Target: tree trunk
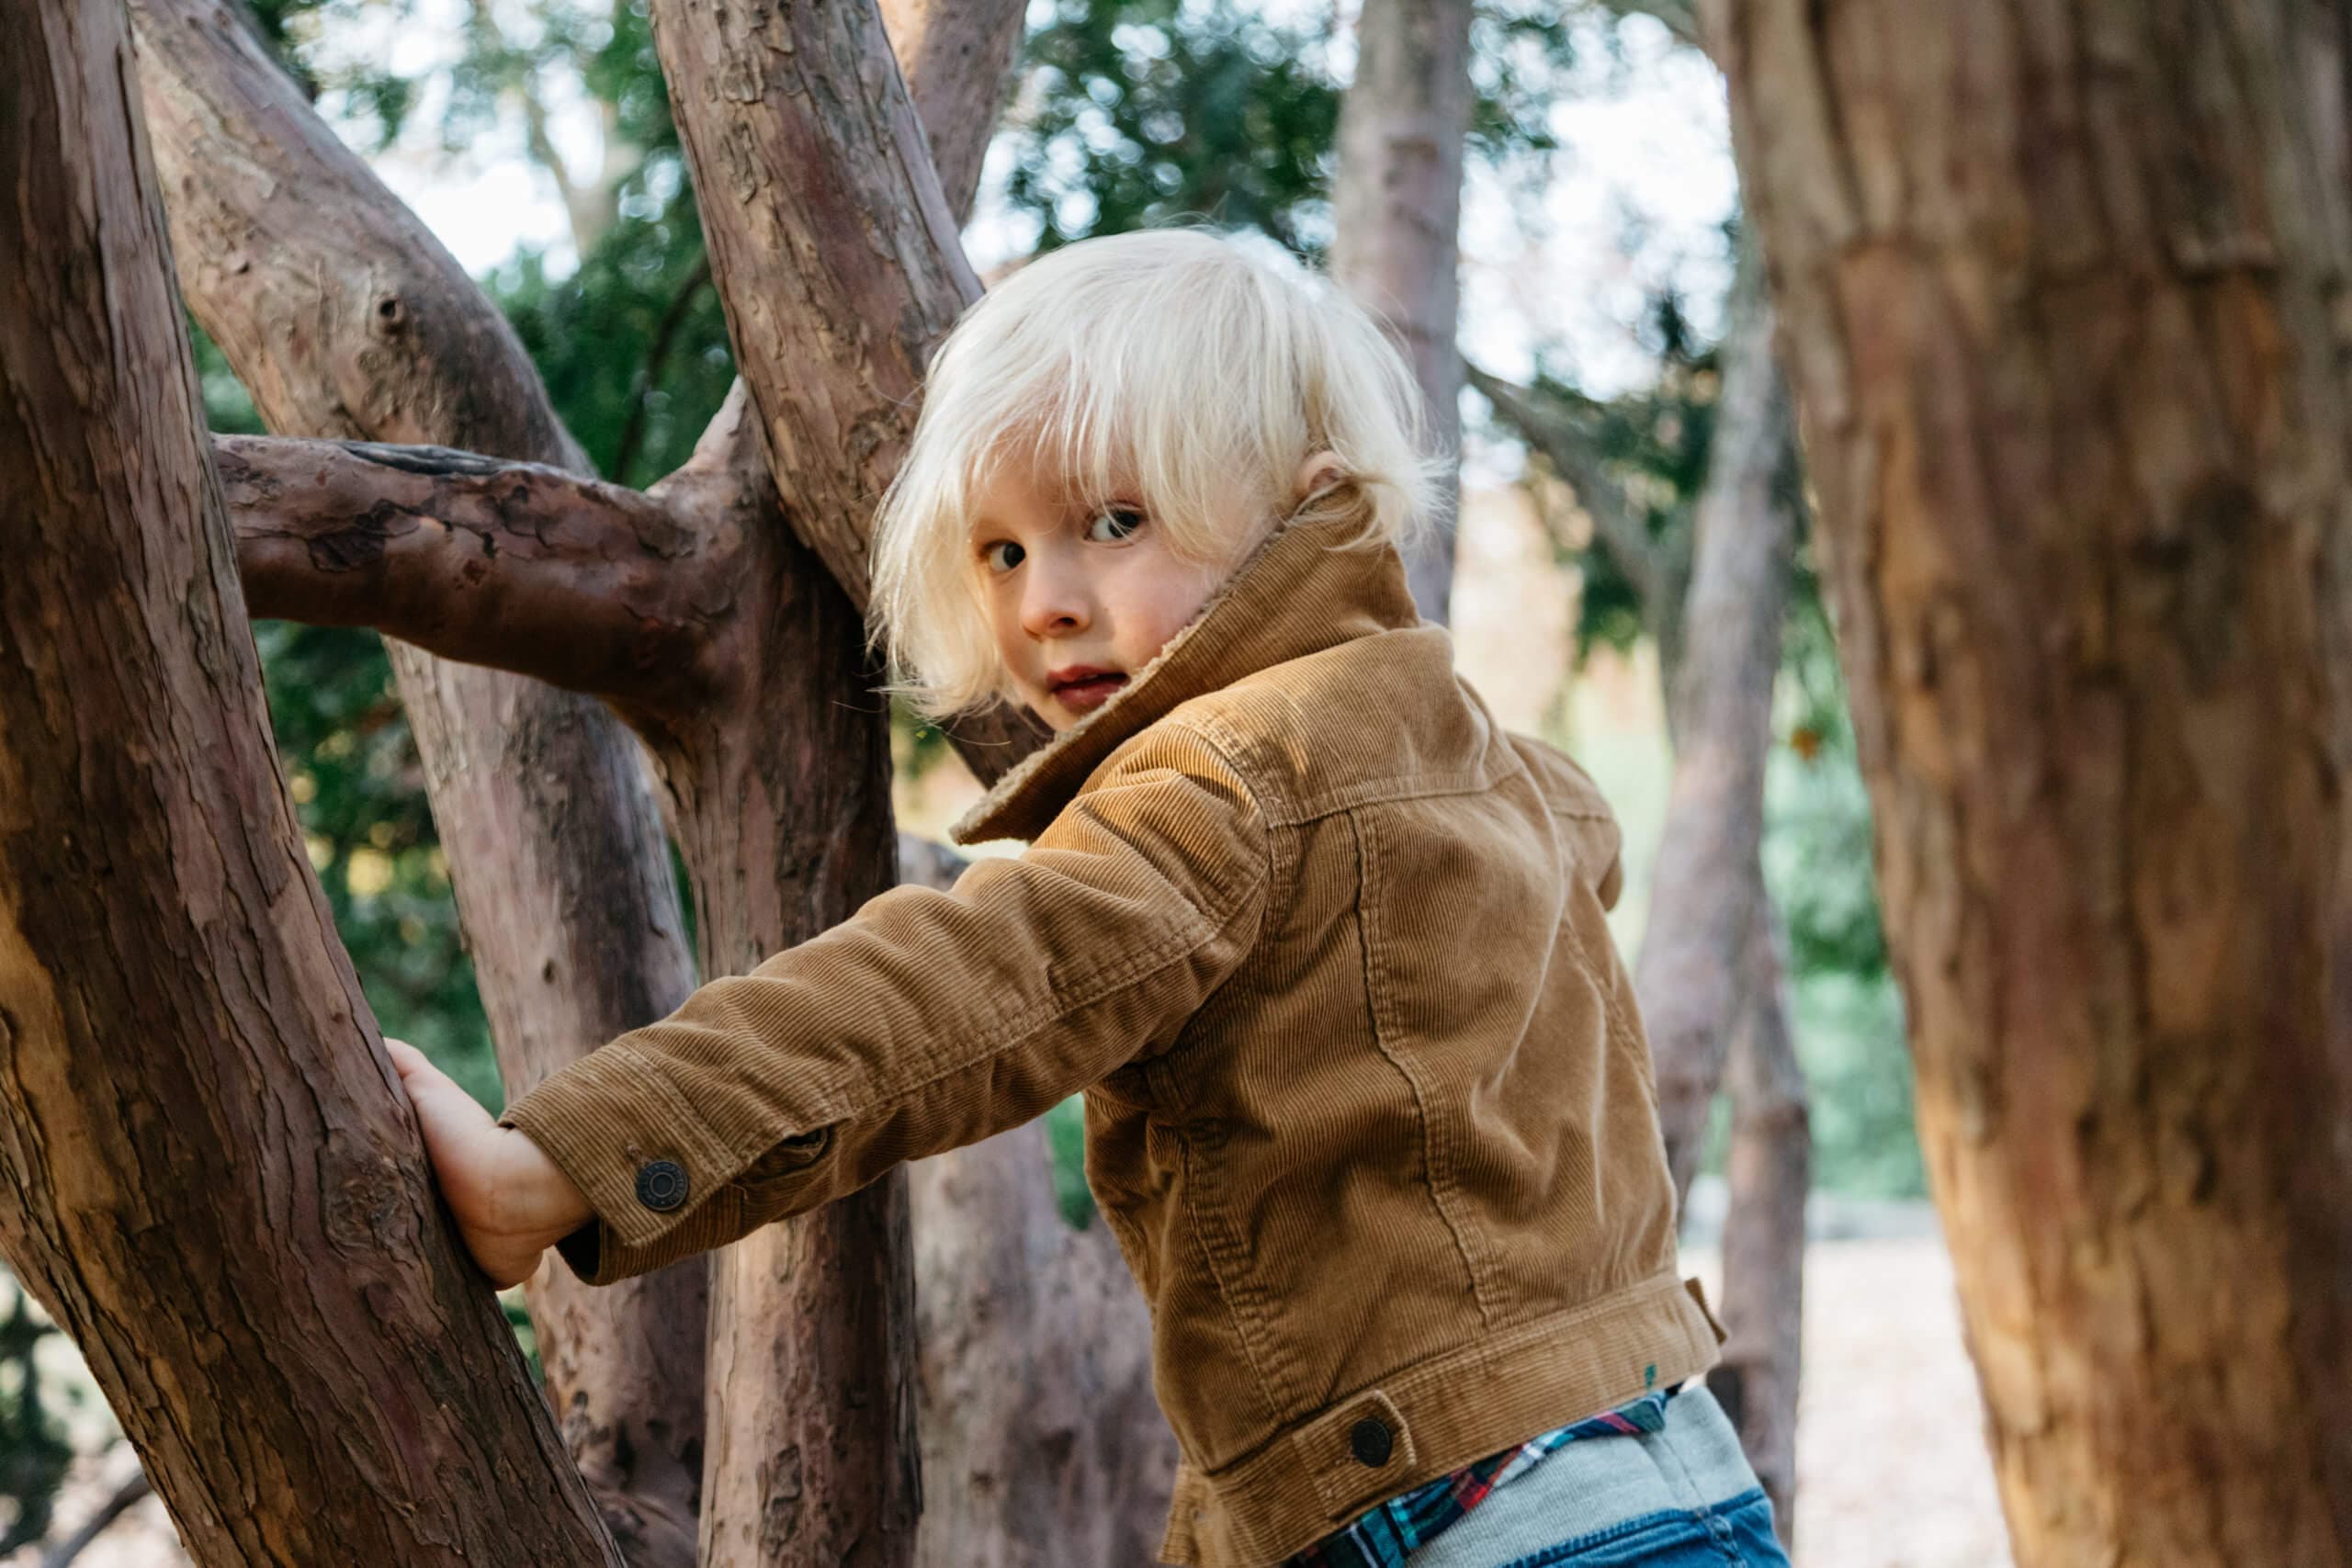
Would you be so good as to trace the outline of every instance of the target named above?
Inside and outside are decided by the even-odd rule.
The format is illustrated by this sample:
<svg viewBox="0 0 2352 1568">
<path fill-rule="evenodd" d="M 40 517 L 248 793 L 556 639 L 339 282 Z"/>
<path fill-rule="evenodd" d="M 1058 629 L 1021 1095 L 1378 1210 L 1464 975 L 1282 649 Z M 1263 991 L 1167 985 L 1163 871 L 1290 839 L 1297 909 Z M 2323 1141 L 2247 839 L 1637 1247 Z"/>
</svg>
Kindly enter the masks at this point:
<svg viewBox="0 0 2352 1568">
<path fill-rule="evenodd" d="M 495 1306 L 440 1214 L 417 1135 L 303 851 L 269 744 L 224 504 L 212 474 L 121 9 L 107 0 L 0 8 L 0 457 L 12 476 L 0 528 L 0 1238 L 17 1273 L 75 1339 L 192 1550 L 206 1562 L 620 1563 Z M 258 1374 L 284 1394 L 258 1403 L 249 1386 Z"/>
<path fill-rule="evenodd" d="M 587 470 L 505 320 L 411 212 L 327 130 L 220 0 L 135 0 L 143 90 L 189 306 L 250 390 L 266 423 L 277 433 L 443 444 Z M 427 786 L 507 1092 L 514 1096 L 613 1035 L 666 1014 L 693 985 L 662 829 L 634 741 L 599 702 L 514 675 L 441 660 L 392 643 L 392 663 L 425 769 Z M 697 1259 L 607 1292 L 583 1288 L 551 1255 L 526 1292 L 550 1398 L 572 1452 L 636 1568 L 683 1568 L 691 1562 L 699 1491 L 707 1265 Z"/>
<path fill-rule="evenodd" d="M 1013 0 L 880 0 L 885 30 L 923 130 L 932 162 L 956 226 L 969 221 L 986 152 L 1008 90 L 1022 36 L 1025 6 Z"/>
<path fill-rule="evenodd" d="M 1459 397 L 1464 377 L 1456 338 L 1459 297 L 1457 243 L 1464 144 L 1473 106 L 1468 57 L 1473 0 L 1364 0 L 1356 27 L 1357 71 L 1341 106 L 1333 193 L 1332 274 L 1357 301 L 1385 322 L 1405 354 L 1423 394 L 1431 439 L 1452 460 L 1430 536 L 1407 561 L 1410 586 L 1422 618 L 1446 625 L 1452 587 L 1458 493 Z"/>
<path fill-rule="evenodd" d="M 1760 228 L 1805 429 L 1918 1085 L 1918 1126 L 1954 1260 L 2006 1511 L 2021 1565 L 2346 1564 L 2352 1551 L 2352 840 L 2343 820 L 2352 737 L 2352 375 L 2343 304 L 2352 239 L 2339 157 L 2345 57 L 2331 8 L 2272 0 L 1989 8 L 1949 0 L 1761 0 L 1726 10 L 1721 32 L 1747 206 Z"/>
<path fill-rule="evenodd" d="M 1737 1381 L 1738 1426 L 1742 1445 L 1774 1506 L 1777 1529 L 1784 1545 L 1793 1551 L 1796 1492 L 1796 1438 L 1802 1339 L 1803 1283 L 1812 1148 L 1806 1086 L 1796 1057 L 1785 976 L 1783 929 L 1768 898 L 1756 901 L 1740 967 L 1741 1002 L 1729 1060 L 1728 1085 L 1734 1109 L 1727 1173 L 1729 1195 L 1723 1246 L 1725 1342 L 1720 1376 Z"/>
<path fill-rule="evenodd" d="M 1635 968 L 1636 992 L 1657 1066 L 1661 1122 L 1678 1193 L 1686 1196 L 1740 1008 L 1744 951 L 1760 910 L 1770 919 L 1761 870 L 1765 763 L 1770 746 L 1771 709 L 1797 534 L 1787 391 L 1771 352 L 1772 316 L 1751 265 L 1734 289 L 1706 481 L 1697 505 L 1688 597 L 1680 611 L 1683 653 L 1668 694 L 1675 752 L 1662 839 L 1652 879 L 1649 913 Z"/>
</svg>

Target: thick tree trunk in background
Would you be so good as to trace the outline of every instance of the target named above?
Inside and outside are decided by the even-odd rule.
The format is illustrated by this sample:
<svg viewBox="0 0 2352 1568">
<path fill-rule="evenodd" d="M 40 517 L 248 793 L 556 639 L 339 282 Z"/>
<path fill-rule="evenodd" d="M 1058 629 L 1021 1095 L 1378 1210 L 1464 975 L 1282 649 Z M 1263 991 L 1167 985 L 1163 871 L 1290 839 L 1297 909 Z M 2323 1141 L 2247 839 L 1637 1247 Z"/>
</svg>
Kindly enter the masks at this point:
<svg viewBox="0 0 2352 1568">
<path fill-rule="evenodd" d="M 1803 1284 L 1812 1145 L 1807 1090 L 1795 1051 L 1785 971 L 1783 929 L 1769 900 L 1758 900 L 1744 947 L 1740 976 L 1742 998 L 1727 1067 L 1733 1122 L 1726 1176 L 1730 1194 L 1723 1238 L 1724 1321 L 1727 1335 L 1718 1374 L 1738 1381 L 1738 1427 L 1744 1450 L 1774 1505 L 1776 1528 L 1783 1543 L 1793 1551 L 1796 1494 L 1796 1438 L 1801 1371 Z"/>
<path fill-rule="evenodd" d="M 2342 169 L 2343 35 L 2331 9 L 2278 0 L 1988 8 L 1954 0 L 1759 0 L 1726 10 L 1722 34 L 1747 207 L 1759 226 L 1805 429 L 1876 836 L 1879 874 L 1917 1061 L 1920 1134 L 1952 1251 L 2005 1506 L 2023 1568 L 2352 1562 L 2352 850 L 2344 821 L 2352 750 L 2352 366 L 2343 304 L 2352 242 Z"/>
<path fill-rule="evenodd" d="M 209 1562 L 620 1564 L 496 1307 L 441 1218 L 415 1130 L 308 863 L 271 750 L 224 507 L 212 474 L 121 9 L 107 0 L 0 8 L 0 459 L 11 476 L 0 525 L 0 1232 L 16 1271 L 76 1340 L 187 1543 Z M 259 1410 L 246 1385 L 260 1377 L 289 1394 Z"/>
<path fill-rule="evenodd" d="M 250 391 L 267 426 L 283 434 L 444 444 L 587 471 L 512 329 L 429 231 L 317 118 L 220 0 L 136 0 L 141 80 L 188 304 Z M 507 1093 L 514 1095 L 620 1032 L 665 1015 L 693 985 L 662 829 L 634 741 L 598 701 L 511 674 L 439 660 L 391 643 L 393 667 L 413 728 Z M 582 1287 L 551 1254 L 526 1292 L 548 1385 L 566 1438 L 635 1568 L 680 1568 L 691 1562 L 700 1485 L 706 1263 L 696 1259 L 607 1291 Z"/>
<path fill-rule="evenodd" d="M 1357 67 L 1341 110 L 1333 201 L 1332 273 L 1354 299 L 1384 321 L 1401 346 L 1423 391 L 1433 441 L 1458 462 L 1462 368 L 1456 336 L 1459 298 L 1457 238 L 1464 144 L 1474 102 L 1468 69 L 1473 0 L 1364 0 L 1356 28 Z M 1408 560 L 1410 584 L 1422 618 L 1446 624 L 1453 580 L 1458 484 L 1450 475 L 1436 509 L 1438 527 Z"/>
</svg>

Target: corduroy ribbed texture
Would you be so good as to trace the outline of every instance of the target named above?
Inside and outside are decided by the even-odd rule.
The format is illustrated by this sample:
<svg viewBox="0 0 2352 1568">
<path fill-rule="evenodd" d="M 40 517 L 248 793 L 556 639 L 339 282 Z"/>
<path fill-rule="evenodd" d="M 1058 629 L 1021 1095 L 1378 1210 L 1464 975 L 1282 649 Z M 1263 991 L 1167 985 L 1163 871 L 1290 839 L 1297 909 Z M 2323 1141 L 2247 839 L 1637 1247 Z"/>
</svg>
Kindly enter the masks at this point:
<svg viewBox="0 0 2352 1568">
<path fill-rule="evenodd" d="M 1164 1555 L 1209 1568 L 1278 1562 L 1374 1502 L 1535 1434 L 1693 1376 L 1715 1361 L 1722 1331 L 1677 1274 L 1672 1204 L 1645 1040 L 1604 916 L 1620 883 L 1617 827 L 1588 777 L 1557 750 L 1504 732 L 1452 665 L 1449 634 L 1417 619 L 1396 550 L 1333 550 L 1320 525 L 1279 527 L 1211 604 L 1117 695 L 1009 774 L 956 829 L 957 839 L 1028 838 L 1023 856 L 978 863 L 949 891 L 896 888 L 827 934 L 698 991 L 669 1020 L 629 1033 L 539 1086 L 506 1111 L 582 1186 L 599 1218 L 562 1246 L 567 1262 L 595 1282 L 632 1276 L 854 1190 L 899 1162 L 981 1139 L 1085 1089 L 1089 1180 L 1153 1309 L 1156 1387 L 1184 1451 Z M 639 1171 L 660 1160 L 685 1173 L 685 1201 L 659 1213 L 638 1200 Z"/>
</svg>

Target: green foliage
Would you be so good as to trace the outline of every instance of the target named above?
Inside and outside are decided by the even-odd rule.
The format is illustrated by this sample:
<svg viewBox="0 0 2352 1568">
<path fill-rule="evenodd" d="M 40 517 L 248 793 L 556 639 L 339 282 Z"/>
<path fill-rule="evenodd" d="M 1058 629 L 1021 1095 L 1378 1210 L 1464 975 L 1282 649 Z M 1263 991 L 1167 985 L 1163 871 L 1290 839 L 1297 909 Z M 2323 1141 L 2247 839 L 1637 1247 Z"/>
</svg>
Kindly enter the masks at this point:
<svg viewBox="0 0 2352 1568">
<path fill-rule="evenodd" d="M 8 1315 L 0 1321 L 0 1555 L 44 1540 L 51 1520 L 56 1494 L 74 1457 L 60 1422 L 45 1402 L 53 1393 L 78 1401 L 80 1390 L 70 1384 L 61 1391 L 47 1387 L 38 1374 L 35 1359 L 40 1342 L 54 1331 L 48 1319 L 33 1306 L 28 1292 L 11 1278 L 7 1280 Z"/>
<path fill-rule="evenodd" d="M 1006 192 L 1012 207 L 1038 220 L 1040 252 L 1092 234 L 1121 232 L 1186 216 L 1203 216 L 1224 226 L 1257 228 L 1301 254 L 1317 254 L 1329 243 L 1328 181 L 1340 96 L 1327 67 L 1328 23 L 1293 28 L 1222 0 L 1204 6 L 1168 0 L 1062 0 L 1023 47 L 1020 104 L 1005 134 L 1014 160 Z"/>
<path fill-rule="evenodd" d="M 1073 1096 L 1048 1111 L 1046 1121 L 1053 1159 L 1057 1201 L 1063 1219 L 1074 1228 L 1084 1229 L 1091 1223 L 1097 1209 L 1084 1175 L 1084 1120 L 1082 1097 Z"/>
<path fill-rule="evenodd" d="M 526 250 L 483 281 L 512 321 L 569 427 L 605 478 L 641 487 L 680 465 L 722 402 L 734 378 L 723 312 L 710 276 L 693 203 L 681 192 L 658 205 L 651 216 L 623 215 L 578 269 L 560 278 L 548 277 L 544 253 Z"/>
<path fill-rule="evenodd" d="M 1204 219 L 1222 227 L 1258 230 L 1307 260 L 1321 261 L 1331 242 L 1330 188 L 1343 85 L 1334 67 L 1336 9 L 1290 22 L 1228 0 L 1056 0 L 1046 19 L 1027 35 L 1019 68 L 1020 85 L 1000 138 L 1012 155 L 1006 203 L 1038 224 L 1035 250 L 1183 219 Z M 1532 0 L 1487 0 L 1474 18 L 1470 152 L 1538 186 L 1549 169 L 1543 157 L 1555 149 L 1548 115 L 1574 51 L 1562 7 Z"/>
<path fill-rule="evenodd" d="M 1808 559 L 1801 563 L 1800 588 L 1785 634 L 1783 671 L 1778 699 L 1788 744 L 1776 747 L 1767 768 L 1766 880 L 1787 924 L 1798 1053 L 1811 1094 L 1815 1185 L 1825 1190 L 1883 1197 L 1924 1198 L 1928 1188 L 1913 1116 L 1913 1083 L 1901 1000 L 1885 944 L 1873 874 L 1871 816 L 1830 628 Z"/>
</svg>

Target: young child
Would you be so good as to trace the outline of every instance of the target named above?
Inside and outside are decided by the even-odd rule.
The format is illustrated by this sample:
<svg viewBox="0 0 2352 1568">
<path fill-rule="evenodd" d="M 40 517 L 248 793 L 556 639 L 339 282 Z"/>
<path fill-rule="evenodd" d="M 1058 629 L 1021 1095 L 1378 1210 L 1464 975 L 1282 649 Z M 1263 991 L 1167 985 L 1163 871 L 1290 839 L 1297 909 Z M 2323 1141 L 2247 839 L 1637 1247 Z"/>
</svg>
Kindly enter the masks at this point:
<svg viewBox="0 0 2352 1568">
<path fill-rule="evenodd" d="M 1603 917 L 1620 888 L 1617 828 L 1589 779 L 1561 753 L 1501 729 L 1408 596 L 1398 551 L 1428 512 L 1430 474 L 1410 374 L 1369 318 L 1291 262 L 1204 231 L 1172 230 L 1085 242 L 1036 260 L 974 305 L 936 356 L 909 455 L 877 516 L 873 602 L 907 694 L 937 716 L 1007 695 L 1057 732 L 956 826 L 956 840 L 1029 840 L 1023 855 L 980 860 L 947 892 L 901 886 L 819 938 L 697 991 L 672 1018 L 620 1037 L 490 1118 L 408 1047 L 394 1047 L 445 1191 L 477 1259 L 500 1284 L 524 1279 L 548 1245 L 593 1283 L 635 1275 L 852 1191 L 901 1162 L 985 1138 L 1085 1091 L 1088 1180 L 1152 1307 L 1156 1387 L 1182 1451 L 1163 1556 L 1179 1564 L 1782 1563 L 1763 1495 L 1722 1412 L 1692 1378 L 1716 1360 L 1721 1330 L 1677 1270 L 1674 1210 L 1645 1036 Z"/>
</svg>

